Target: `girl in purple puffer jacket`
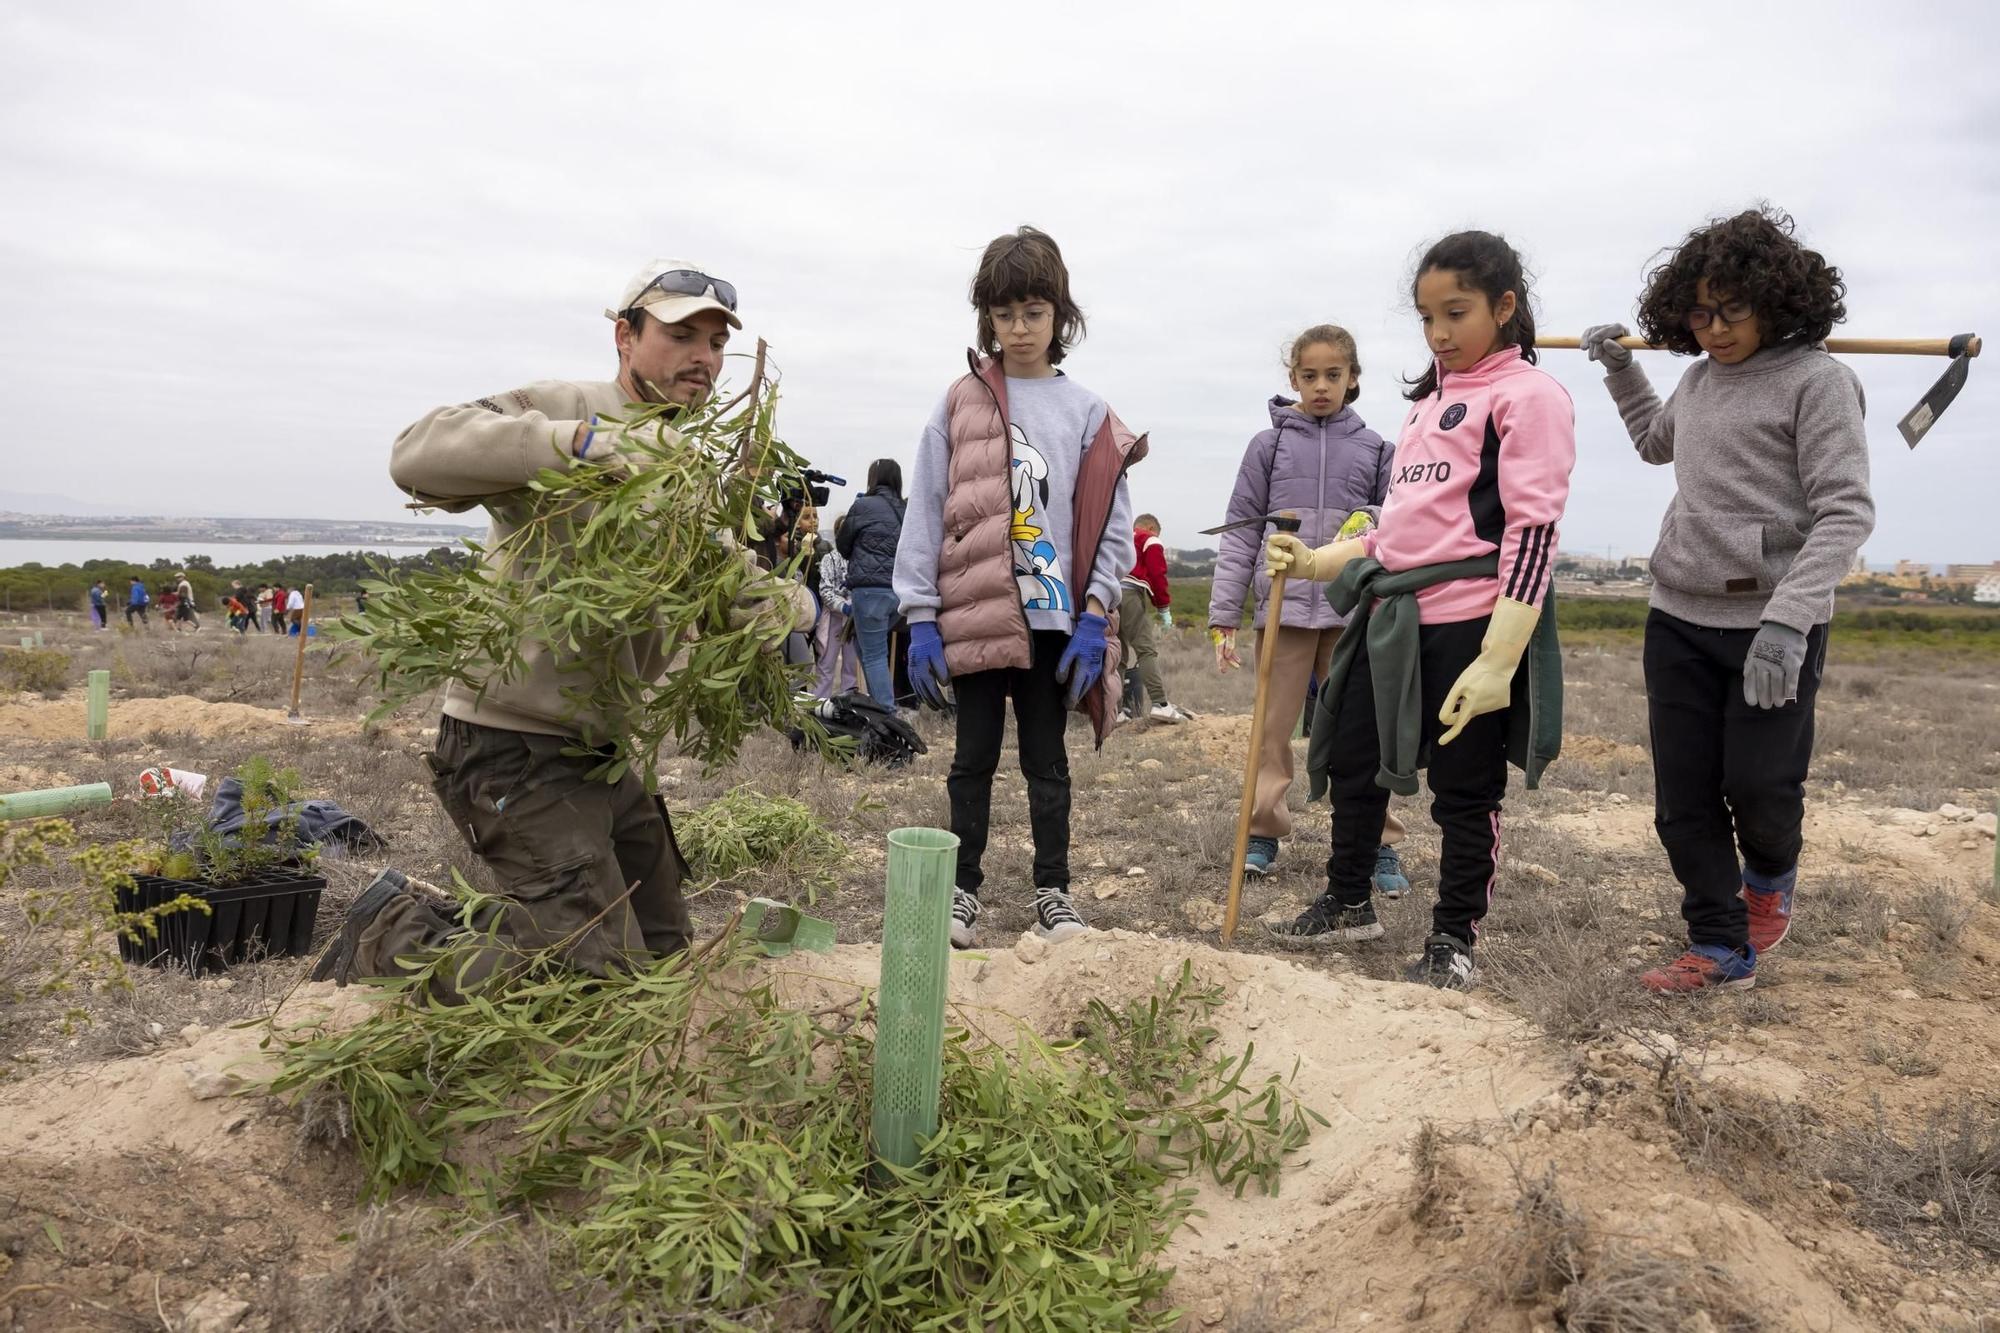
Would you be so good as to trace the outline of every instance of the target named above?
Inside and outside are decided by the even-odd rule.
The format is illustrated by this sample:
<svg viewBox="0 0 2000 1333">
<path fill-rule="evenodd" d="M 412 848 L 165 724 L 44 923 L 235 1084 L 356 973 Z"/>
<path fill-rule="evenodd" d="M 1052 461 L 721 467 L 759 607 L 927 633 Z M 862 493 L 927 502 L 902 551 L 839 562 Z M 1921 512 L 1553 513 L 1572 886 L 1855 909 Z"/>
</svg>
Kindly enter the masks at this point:
<svg viewBox="0 0 2000 1333">
<path fill-rule="evenodd" d="M 1333 541 L 1354 516 L 1376 517 L 1389 487 L 1394 450 L 1352 410 L 1361 370 L 1354 338 L 1339 326 L 1323 324 L 1308 329 L 1292 342 L 1285 363 L 1297 402 L 1280 395 L 1270 400 L 1271 427 L 1257 434 L 1247 447 L 1227 510 L 1228 523 L 1291 509 L 1302 519 L 1301 539 L 1310 548 Z M 1312 681 L 1324 677 L 1344 619 L 1328 602 L 1323 587 L 1299 581 L 1287 585 L 1280 613 L 1264 735 L 1245 869 L 1259 876 L 1271 873 L 1280 840 L 1293 831 L 1285 796 L 1293 776 L 1292 722 L 1300 716 Z M 1234 643 L 1247 596 L 1255 596 L 1254 628 L 1269 633 L 1269 581 L 1261 555 L 1266 533 L 1254 525 L 1223 533 L 1213 577 L 1209 618 L 1219 671 L 1242 665 Z M 1379 851 L 1374 886 L 1387 897 L 1399 897 L 1409 886 L 1391 842 L 1402 840 L 1403 826 L 1390 814 Z"/>
</svg>

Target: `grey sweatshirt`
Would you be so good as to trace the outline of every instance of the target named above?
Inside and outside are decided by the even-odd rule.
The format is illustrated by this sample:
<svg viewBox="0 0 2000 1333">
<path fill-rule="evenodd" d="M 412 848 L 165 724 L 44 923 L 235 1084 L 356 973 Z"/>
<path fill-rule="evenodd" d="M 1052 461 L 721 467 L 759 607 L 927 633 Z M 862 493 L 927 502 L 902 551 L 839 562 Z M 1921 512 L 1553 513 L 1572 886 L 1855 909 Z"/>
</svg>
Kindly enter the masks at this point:
<svg viewBox="0 0 2000 1333">
<path fill-rule="evenodd" d="M 1007 412 L 1012 440 L 1010 478 L 1015 514 L 1011 541 L 1016 579 L 1030 629 L 1070 632 L 1092 594 L 1108 609 L 1120 604 L 1120 577 L 1130 563 L 1132 511 L 1126 480 L 1118 481 L 1111 516 L 1082 589 L 1076 588 L 1076 572 L 1070 570 L 1075 484 L 1081 462 L 1109 410 L 1104 400 L 1061 373 L 1049 378 L 1006 379 Z M 941 399 L 920 438 L 897 555 L 894 584 L 902 613 L 912 622 L 935 620 L 940 602 L 936 572 L 949 467 L 947 400 Z"/>
<path fill-rule="evenodd" d="M 1768 620 L 1805 632 L 1831 618 L 1835 590 L 1874 524 L 1859 378 L 1817 344 L 1762 349 L 1743 363 L 1723 366 L 1705 357 L 1691 365 L 1664 406 L 1636 361 L 1605 379 L 1640 456 L 1651 464 L 1673 463 L 1678 491 L 1666 512 L 1651 560 L 1653 606 L 1672 616 L 1710 628 L 1753 628 Z"/>
</svg>

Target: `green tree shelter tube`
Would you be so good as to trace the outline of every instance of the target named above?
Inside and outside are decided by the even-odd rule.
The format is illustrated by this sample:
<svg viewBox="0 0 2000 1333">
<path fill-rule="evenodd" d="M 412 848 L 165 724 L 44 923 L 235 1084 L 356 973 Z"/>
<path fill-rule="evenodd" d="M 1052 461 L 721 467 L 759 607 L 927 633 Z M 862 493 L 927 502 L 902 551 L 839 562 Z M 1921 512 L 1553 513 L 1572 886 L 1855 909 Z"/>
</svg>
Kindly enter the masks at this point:
<svg viewBox="0 0 2000 1333">
<path fill-rule="evenodd" d="M 109 804 L 113 798 L 109 784 L 101 783 L 0 795 L 0 821 L 63 816 L 91 806 Z"/>
<path fill-rule="evenodd" d="M 889 841 L 871 1123 L 876 1152 L 886 1163 L 907 1168 L 919 1163 L 919 1144 L 937 1131 L 945 1010 L 948 992 L 950 907 L 959 839 L 951 833 L 926 828 L 892 830 Z"/>
<path fill-rule="evenodd" d="M 89 670 L 87 677 L 88 692 L 87 701 L 86 738 L 90 740 L 105 740 L 108 732 L 109 671 L 105 669 Z"/>
</svg>

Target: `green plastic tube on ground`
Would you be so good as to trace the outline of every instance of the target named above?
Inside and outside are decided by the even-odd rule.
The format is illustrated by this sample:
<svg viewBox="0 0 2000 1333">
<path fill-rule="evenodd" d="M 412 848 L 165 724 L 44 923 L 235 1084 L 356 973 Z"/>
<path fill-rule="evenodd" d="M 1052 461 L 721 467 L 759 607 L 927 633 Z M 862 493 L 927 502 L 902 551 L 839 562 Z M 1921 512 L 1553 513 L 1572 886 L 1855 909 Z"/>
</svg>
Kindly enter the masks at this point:
<svg viewBox="0 0 2000 1333">
<path fill-rule="evenodd" d="M 876 1151 L 883 1161 L 905 1169 L 919 1163 L 919 1144 L 937 1131 L 946 1000 L 948 995 L 950 909 L 959 839 L 951 833 L 929 828 L 905 828 L 890 832 L 870 1127 Z"/>
<path fill-rule="evenodd" d="M 111 803 L 112 793 L 109 783 L 101 783 L 0 795 L 0 821 L 64 816 L 88 807 Z"/>
</svg>

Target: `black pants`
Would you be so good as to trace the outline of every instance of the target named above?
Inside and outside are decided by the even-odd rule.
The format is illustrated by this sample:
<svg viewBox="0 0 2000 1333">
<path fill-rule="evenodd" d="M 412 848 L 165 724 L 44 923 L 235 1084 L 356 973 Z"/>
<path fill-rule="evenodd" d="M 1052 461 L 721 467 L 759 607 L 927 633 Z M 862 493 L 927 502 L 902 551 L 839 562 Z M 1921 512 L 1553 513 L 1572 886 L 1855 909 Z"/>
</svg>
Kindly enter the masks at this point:
<svg viewBox="0 0 2000 1333">
<path fill-rule="evenodd" d="M 1692 943 L 1743 950 L 1747 943 L 1747 913 L 1739 896 L 1745 867 L 1760 877 L 1778 878 L 1795 868 L 1802 845 L 1803 788 L 1813 744 L 1815 700 L 1825 661 L 1826 625 L 1810 630 L 1796 701 L 1768 711 L 1745 703 L 1741 673 L 1756 630 L 1703 628 L 1654 609 L 1645 629 L 1644 660 L 1656 795 L 1656 830 L 1683 891 L 1682 912 Z"/>
<path fill-rule="evenodd" d="M 1013 698 L 1021 770 L 1026 781 L 1034 849 L 1033 881 L 1036 888 L 1068 888 L 1071 791 L 1064 736 L 1067 719 L 1063 688 L 1054 672 L 1069 637 L 1058 631 L 1032 632 L 1032 665 L 1027 669 L 997 669 L 953 678 L 957 709 L 956 747 L 947 782 L 952 832 L 959 837 L 956 887 L 976 893 L 984 880 L 981 865 L 989 834 L 992 786 L 1001 753 L 1007 698 Z"/>
<path fill-rule="evenodd" d="M 1489 620 L 1421 626 L 1421 690 L 1431 814 L 1442 835 L 1438 900 L 1433 911 L 1433 933 L 1449 934 L 1470 946 L 1489 906 L 1498 864 L 1501 807 L 1506 788 L 1507 709 L 1475 718 L 1448 746 L 1435 743 L 1444 728 L 1436 718 L 1453 683 L 1478 654 Z M 1364 643 L 1347 675 L 1335 718 L 1334 766 L 1330 775 L 1333 851 L 1328 861 L 1328 893 L 1339 905 L 1352 906 L 1367 902 L 1390 793 L 1375 781 L 1380 767 L 1380 745 L 1369 656 Z"/>
</svg>

